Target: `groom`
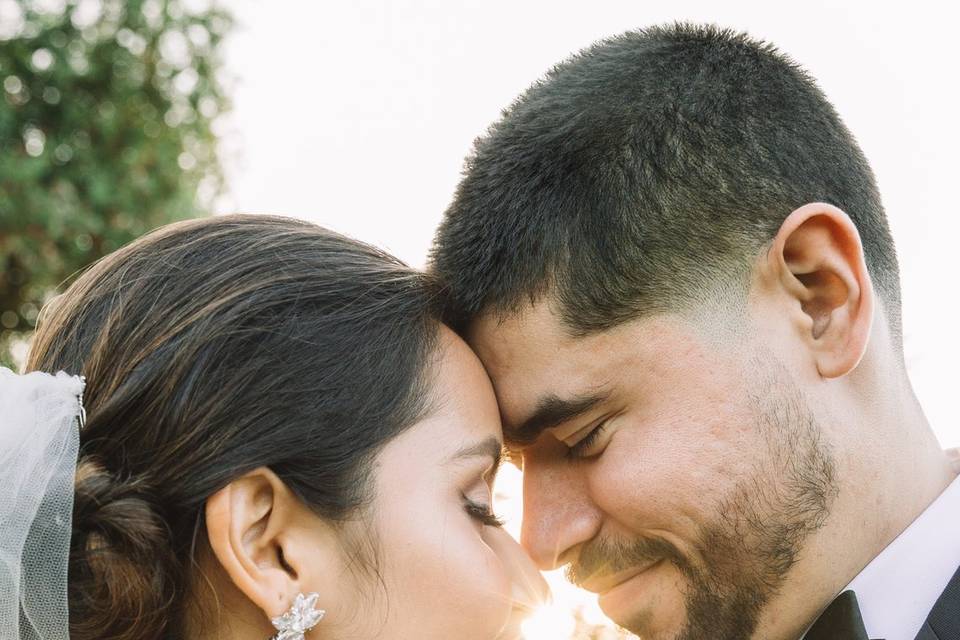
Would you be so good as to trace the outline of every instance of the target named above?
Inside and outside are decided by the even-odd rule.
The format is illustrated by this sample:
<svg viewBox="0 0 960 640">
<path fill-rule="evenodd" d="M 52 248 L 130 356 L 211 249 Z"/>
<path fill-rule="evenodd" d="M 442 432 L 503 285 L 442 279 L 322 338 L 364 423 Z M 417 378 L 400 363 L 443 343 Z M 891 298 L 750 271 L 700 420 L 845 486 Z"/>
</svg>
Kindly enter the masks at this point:
<svg viewBox="0 0 960 640">
<path fill-rule="evenodd" d="M 871 169 L 854 139 L 809 75 L 769 45 L 714 27 L 675 25 L 627 33 L 600 43 L 554 68 L 515 102 L 479 143 L 437 235 L 430 264 L 450 292 L 449 322 L 468 339 L 488 369 L 497 393 L 508 443 L 522 459 L 524 478 L 523 543 L 544 570 L 565 565 L 573 582 L 600 594 L 600 605 L 615 621 L 646 639 L 960 640 L 960 482 L 938 444 L 911 389 L 903 360 L 899 279 L 895 249 Z"/>
</svg>

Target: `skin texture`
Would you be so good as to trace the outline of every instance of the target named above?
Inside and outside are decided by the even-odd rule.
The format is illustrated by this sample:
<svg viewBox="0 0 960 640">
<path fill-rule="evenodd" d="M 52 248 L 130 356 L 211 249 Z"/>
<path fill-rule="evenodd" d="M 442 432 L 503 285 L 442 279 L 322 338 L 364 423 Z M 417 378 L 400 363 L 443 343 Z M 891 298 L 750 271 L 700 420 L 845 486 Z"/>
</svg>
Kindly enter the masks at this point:
<svg viewBox="0 0 960 640">
<path fill-rule="evenodd" d="M 754 259 L 748 299 L 705 297 L 702 309 L 642 318 L 580 338 L 569 333 L 547 298 L 509 314 L 486 313 L 470 326 L 468 338 L 492 377 L 509 443 L 522 460 L 524 475 L 524 519 L 522 542 L 542 569 L 566 565 L 571 579 L 601 594 L 600 605 L 615 621 L 648 640 L 798 638 L 836 594 L 946 487 L 957 474 L 935 440 L 913 395 L 867 272 L 857 231 L 843 211 L 815 202 L 791 213 L 766 252 Z M 545 407 L 554 407 L 539 436 L 524 428 L 532 416 Z M 584 411 L 558 411 L 559 400 Z"/>
<path fill-rule="evenodd" d="M 480 363 L 463 341 L 444 327 L 433 390 L 435 407 L 428 417 L 388 443 L 376 458 L 373 473 L 373 495 L 369 505 L 355 521 L 339 524 L 324 522 L 292 495 L 269 469 L 259 469 L 233 482 L 208 501 L 207 518 L 211 552 L 203 565 L 223 614 L 213 626 L 196 621 L 193 628 L 206 637 L 265 638 L 273 633 L 268 619 L 285 611 L 298 592 L 317 592 L 327 615 L 307 637 L 360 640 L 413 638 L 481 640 L 518 637 L 521 616 L 546 598 L 546 585 L 528 557 L 509 535 L 468 512 L 469 503 L 492 509 L 492 483 L 502 442 L 498 412 L 490 382 Z"/>
<path fill-rule="evenodd" d="M 954 472 L 960 474 L 960 448 L 954 448 L 947 451 L 947 454 L 951 462 Z"/>
</svg>

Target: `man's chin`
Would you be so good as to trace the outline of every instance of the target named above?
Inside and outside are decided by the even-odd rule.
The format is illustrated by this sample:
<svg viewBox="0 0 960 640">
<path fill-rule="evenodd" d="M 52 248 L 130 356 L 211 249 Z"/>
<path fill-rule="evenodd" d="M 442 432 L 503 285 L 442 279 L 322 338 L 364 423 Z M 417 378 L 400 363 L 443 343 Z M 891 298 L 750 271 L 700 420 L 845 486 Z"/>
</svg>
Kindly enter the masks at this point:
<svg viewBox="0 0 960 640">
<path fill-rule="evenodd" d="M 668 560 L 661 560 L 646 570 L 628 579 L 600 595 L 598 602 L 604 613 L 618 625 L 647 640 L 664 640 L 677 637 L 686 622 L 684 599 L 681 587 L 684 578 Z"/>
</svg>

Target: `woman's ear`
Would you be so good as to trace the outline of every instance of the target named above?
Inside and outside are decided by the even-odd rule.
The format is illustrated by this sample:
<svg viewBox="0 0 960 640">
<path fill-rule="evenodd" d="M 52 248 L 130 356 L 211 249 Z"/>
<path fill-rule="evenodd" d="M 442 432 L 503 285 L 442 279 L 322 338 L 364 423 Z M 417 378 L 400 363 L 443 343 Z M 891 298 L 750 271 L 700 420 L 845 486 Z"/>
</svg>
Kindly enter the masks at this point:
<svg viewBox="0 0 960 640">
<path fill-rule="evenodd" d="M 811 203 L 798 208 L 787 217 L 778 232 L 767 255 L 767 268 L 788 296 L 796 326 L 809 348 L 821 377 L 832 378 L 843 376 L 855 369 L 866 351 L 873 322 L 874 306 L 874 292 L 865 261 L 859 233 L 851 219 L 840 209 L 826 203 Z"/>
<path fill-rule="evenodd" d="M 209 542 L 215 557 L 234 584 L 247 598 L 272 618 L 286 611 L 298 594 L 303 591 L 299 572 L 287 559 L 284 549 L 288 541 L 286 532 L 291 521 L 297 517 L 298 507 L 297 499 L 281 480 L 268 468 L 260 467 L 236 479 L 208 499 L 206 505 L 206 524 Z"/>
</svg>

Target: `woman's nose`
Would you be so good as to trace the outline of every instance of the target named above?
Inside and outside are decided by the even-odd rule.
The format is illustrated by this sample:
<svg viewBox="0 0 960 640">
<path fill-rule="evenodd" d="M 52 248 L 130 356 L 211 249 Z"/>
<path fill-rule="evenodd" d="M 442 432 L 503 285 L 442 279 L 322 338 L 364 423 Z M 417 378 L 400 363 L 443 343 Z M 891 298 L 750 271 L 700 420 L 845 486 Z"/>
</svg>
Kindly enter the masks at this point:
<svg viewBox="0 0 960 640">
<path fill-rule="evenodd" d="M 548 585 L 530 557 L 523 549 L 515 539 L 502 529 L 490 529 L 485 538 L 487 543 L 501 560 L 511 580 L 512 587 L 511 596 L 516 607 L 532 609 L 538 607 L 550 600 L 550 591 Z"/>
</svg>

